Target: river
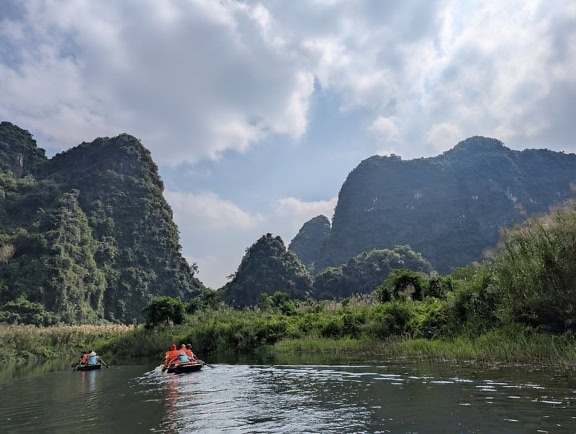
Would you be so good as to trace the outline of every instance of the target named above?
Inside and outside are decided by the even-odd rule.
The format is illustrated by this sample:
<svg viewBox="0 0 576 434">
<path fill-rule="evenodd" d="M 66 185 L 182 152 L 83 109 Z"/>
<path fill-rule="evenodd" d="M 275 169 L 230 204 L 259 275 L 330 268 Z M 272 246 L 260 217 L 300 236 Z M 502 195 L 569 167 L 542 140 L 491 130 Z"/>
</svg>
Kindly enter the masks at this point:
<svg viewBox="0 0 576 434">
<path fill-rule="evenodd" d="M 570 375 L 520 367 L 480 367 L 386 361 L 360 364 L 213 364 L 200 372 L 181 375 L 165 374 L 155 371 L 152 363 L 115 365 L 93 372 L 76 372 L 60 362 L 44 365 L 45 372 L 23 368 L 0 375 L 0 433 L 367 433 L 576 433 L 576 378 Z"/>
</svg>

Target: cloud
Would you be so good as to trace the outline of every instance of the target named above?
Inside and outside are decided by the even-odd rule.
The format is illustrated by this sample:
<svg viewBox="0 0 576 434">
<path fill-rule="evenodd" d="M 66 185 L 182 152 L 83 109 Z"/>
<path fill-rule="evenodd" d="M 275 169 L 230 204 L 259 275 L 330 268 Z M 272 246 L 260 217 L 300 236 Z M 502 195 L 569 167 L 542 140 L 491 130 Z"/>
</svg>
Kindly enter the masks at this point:
<svg viewBox="0 0 576 434">
<path fill-rule="evenodd" d="M 446 123 L 441 123 L 433 126 L 427 133 L 426 138 L 427 143 L 431 144 L 438 153 L 443 152 L 453 147 L 455 144 L 464 139 L 461 134 L 457 126 Z"/>
<path fill-rule="evenodd" d="M 379 136 L 380 140 L 388 141 L 392 141 L 397 140 L 399 136 L 399 132 L 398 128 L 396 124 L 396 120 L 392 117 L 378 116 L 372 123 L 368 128 Z"/>
<path fill-rule="evenodd" d="M 183 254 L 190 263 L 197 262 L 199 269 L 199 279 L 212 288 L 219 288 L 227 282 L 226 277 L 236 271 L 246 250 L 263 235 L 268 232 L 281 236 L 287 246 L 305 222 L 318 215 L 322 214 L 332 218 L 337 198 L 324 201 L 306 201 L 293 197 L 287 197 L 274 201 L 268 210 L 256 213 L 249 213 L 230 201 L 224 200 L 213 194 L 196 195 L 176 192 L 166 192 L 165 195 L 173 210 L 175 220 L 182 233 Z"/>
<path fill-rule="evenodd" d="M 320 215 L 324 215 L 331 219 L 333 215 L 337 200 L 336 197 L 326 200 L 315 201 L 307 202 L 294 197 L 286 197 L 280 199 L 275 202 L 274 215 L 279 218 L 286 220 L 293 229 L 299 230 L 304 223 L 314 217 Z"/>
<path fill-rule="evenodd" d="M 244 152 L 278 133 L 299 141 L 305 136 L 310 120 L 310 104 L 315 86 L 337 93 L 343 111 L 367 110 L 372 122 L 366 122 L 367 128 L 376 128 L 381 119 L 395 119 L 396 131 L 390 125 L 386 133 L 396 135 L 399 144 L 410 143 L 412 148 L 402 147 L 409 157 L 435 152 L 433 147 L 426 147 L 427 136 L 436 124 L 450 123 L 466 136 L 478 134 L 495 136 L 513 144 L 543 142 L 562 147 L 575 128 L 564 113 L 573 111 L 575 87 L 576 8 L 571 2 L 534 0 L 456 2 L 447 0 L 406 2 L 356 1 L 265 2 L 213 1 L 70 1 L 65 9 L 58 3 L 40 0 L 33 2 L 9 2 L 1 21 L 0 116 L 31 129 L 43 142 L 60 150 L 97 136 L 129 132 L 142 139 L 159 163 L 175 165 L 210 158 L 220 158 L 228 151 Z"/>
<path fill-rule="evenodd" d="M 127 132 L 137 136 L 152 149 L 155 159 L 161 163 L 177 164 L 183 161 L 196 161 L 207 156 L 215 158 L 228 150 L 243 151 L 269 134 L 286 134 L 297 139 L 306 131 L 308 100 L 313 90 L 313 75 L 292 59 L 289 52 L 281 50 L 281 39 L 273 34 L 269 13 L 262 6 L 229 1 L 215 2 L 198 0 L 193 2 L 127 0 L 122 2 L 71 2 L 65 9 L 56 3 L 44 1 L 24 3 L 25 13 L 18 19 L 4 19 L 2 27 L 2 50 L 10 53 L 0 65 L 0 88 L 4 97 L 0 107 L 0 116 L 29 127 L 53 147 L 64 149 L 92 137 Z"/>
<path fill-rule="evenodd" d="M 231 201 L 225 200 L 212 193 L 208 193 L 200 195 L 179 192 L 165 191 L 164 196 L 171 206 L 174 214 L 174 218 L 179 227 L 200 227 L 206 229 L 220 229 L 227 228 L 250 229 L 256 228 L 262 221 L 263 217 L 259 214 L 251 214 L 243 210 Z"/>
</svg>

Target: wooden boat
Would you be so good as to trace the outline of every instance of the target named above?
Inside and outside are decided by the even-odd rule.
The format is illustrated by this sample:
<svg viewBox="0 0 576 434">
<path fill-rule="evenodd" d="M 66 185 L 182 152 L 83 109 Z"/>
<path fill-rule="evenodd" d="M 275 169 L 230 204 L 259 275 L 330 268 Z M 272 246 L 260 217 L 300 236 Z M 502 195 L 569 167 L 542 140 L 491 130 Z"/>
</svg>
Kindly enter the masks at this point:
<svg viewBox="0 0 576 434">
<path fill-rule="evenodd" d="M 176 363 L 169 366 L 166 370 L 167 373 L 181 374 L 184 373 L 196 372 L 201 370 L 204 363 L 194 360 L 189 362 Z"/>
<path fill-rule="evenodd" d="M 101 369 L 102 365 L 101 363 L 98 363 L 94 364 L 78 364 L 74 369 L 74 370 L 79 371 L 88 371 L 97 370 Z"/>
</svg>

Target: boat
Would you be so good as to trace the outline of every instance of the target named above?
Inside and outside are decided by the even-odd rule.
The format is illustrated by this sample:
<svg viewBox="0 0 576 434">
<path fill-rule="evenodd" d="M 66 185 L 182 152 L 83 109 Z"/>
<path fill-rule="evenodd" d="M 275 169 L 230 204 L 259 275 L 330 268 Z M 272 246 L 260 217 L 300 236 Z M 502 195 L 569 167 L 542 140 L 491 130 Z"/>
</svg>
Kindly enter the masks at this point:
<svg viewBox="0 0 576 434">
<path fill-rule="evenodd" d="M 196 372 L 201 370 L 204 364 L 202 362 L 195 360 L 187 362 L 178 362 L 171 365 L 164 371 L 168 373 L 180 374 L 185 373 Z"/>
<path fill-rule="evenodd" d="M 77 371 L 88 371 L 97 370 L 101 369 L 102 365 L 101 363 L 91 364 L 87 364 L 79 363 L 79 364 L 75 366 L 74 370 Z"/>
</svg>

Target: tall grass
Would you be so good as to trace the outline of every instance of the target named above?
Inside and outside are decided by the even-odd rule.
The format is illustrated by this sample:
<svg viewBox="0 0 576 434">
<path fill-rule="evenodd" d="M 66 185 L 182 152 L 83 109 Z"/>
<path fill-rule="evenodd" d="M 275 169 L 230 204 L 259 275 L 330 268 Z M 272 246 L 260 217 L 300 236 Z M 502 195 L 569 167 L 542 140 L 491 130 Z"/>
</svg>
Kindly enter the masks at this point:
<svg viewBox="0 0 576 434">
<path fill-rule="evenodd" d="M 82 352 L 91 350 L 100 351 L 105 343 L 119 336 L 132 332 L 134 327 L 121 325 L 62 325 L 42 328 L 34 326 L 0 324 L 0 361 L 5 362 L 9 360 L 16 361 L 23 360 L 35 360 L 55 358 L 78 358 Z"/>
</svg>

